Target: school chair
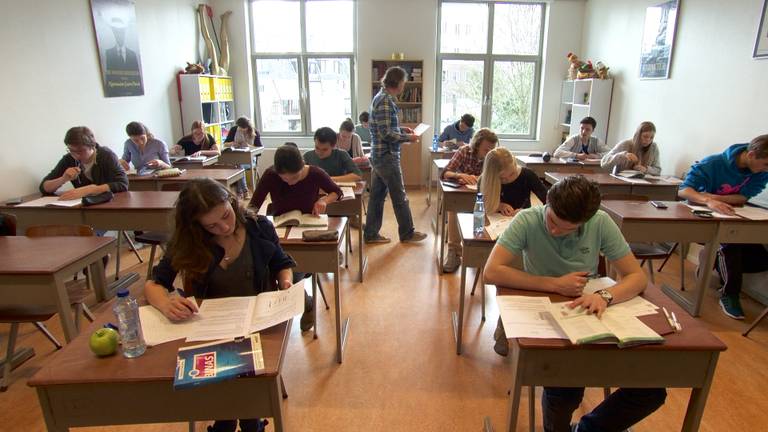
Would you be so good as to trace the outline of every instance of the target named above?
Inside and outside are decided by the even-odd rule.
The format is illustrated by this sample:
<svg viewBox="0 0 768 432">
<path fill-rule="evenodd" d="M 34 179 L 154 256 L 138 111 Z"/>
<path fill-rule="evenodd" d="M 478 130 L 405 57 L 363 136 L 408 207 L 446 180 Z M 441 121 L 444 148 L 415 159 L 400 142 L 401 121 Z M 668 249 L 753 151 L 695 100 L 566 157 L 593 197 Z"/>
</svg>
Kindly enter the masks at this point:
<svg viewBox="0 0 768 432">
<path fill-rule="evenodd" d="M 752 322 L 747 330 L 743 333 L 742 332 L 742 336 L 747 337 L 748 337 L 749 333 L 758 325 L 768 316 L 768 307 L 766 307 L 759 316 L 759 317 Z"/>
</svg>

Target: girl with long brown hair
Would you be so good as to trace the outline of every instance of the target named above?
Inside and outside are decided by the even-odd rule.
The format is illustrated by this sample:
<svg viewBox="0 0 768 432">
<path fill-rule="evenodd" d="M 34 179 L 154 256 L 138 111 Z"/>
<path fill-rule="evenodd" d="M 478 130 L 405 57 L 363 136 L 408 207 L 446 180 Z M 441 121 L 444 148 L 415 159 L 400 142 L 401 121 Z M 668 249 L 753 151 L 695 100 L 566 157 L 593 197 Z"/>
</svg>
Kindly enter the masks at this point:
<svg viewBox="0 0 768 432">
<path fill-rule="evenodd" d="M 617 167 L 619 171 L 630 169 L 653 175 L 659 175 L 661 171 L 658 145 L 654 141 L 656 130 L 655 125 L 649 121 L 644 121 L 638 127 L 632 139 L 625 140 L 616 145 L 611 151 L 601 159 L 601 167 L 611 169 Z"/>
</svg>

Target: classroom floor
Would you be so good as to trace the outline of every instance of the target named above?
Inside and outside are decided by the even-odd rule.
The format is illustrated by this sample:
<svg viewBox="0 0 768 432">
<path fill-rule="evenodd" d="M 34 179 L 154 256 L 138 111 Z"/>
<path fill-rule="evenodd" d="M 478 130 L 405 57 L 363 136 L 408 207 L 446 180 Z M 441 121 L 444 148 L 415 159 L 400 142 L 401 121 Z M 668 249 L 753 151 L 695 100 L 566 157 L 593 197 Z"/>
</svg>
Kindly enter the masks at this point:
<svg viewBox="0 0 768 432">
<path fill-rule="evenodd" d="M 480 322 L 480 295 L 470 298 L 466 317 L 464 355 L 456 356 L 450 312 L 457 309 L 459 273 L 438 276 L 435 257 L 439 249 L 429 223 L 436 206 L 426 207 L 424 191 L 409 191 L 416 228 L 430 235 L 422 244 L 392 243 L 365 247 L 369 262 L 364 285 L 357 283 L 357 259 L 351 260 L 349 269 L 341 271 L 342 312 L 351 318 L 344 364 L 336 364 L 334 355 L 333 310 L 318 309 L 319 340 L 313 340 L 310 332 L 302 335 L 296 322 L 290 336 L 283 372 L 288 395 L 283 412 L 287 431 L 480 431 L 484 416 L 489 416 L 496 431 L 505 429 L 509 367 L 506 359 L 494 354 L 492 336 L 498 315 L 490 290 L 487 322 Z M 719 310 L 714 289 L 706 295 L 701 319 L 729 348 L 720 358 L 700 431 L 710 432 L 763 430 L 768 422 L 768 400 L 765 396 L 768 380 L 768 320 L 745 338 L 740 335 L 747 324 L 725 317 Z M 19 345 L 33 347 L 38 354 L 13 372 L 9 390 L 0 394 L 0 422 L 3 431 L 44 431 L 45 427 L 34 390 L 25 383 L 54 352 L 50 343 L 30 325 L 23 325 Z M 690 390 L 670 389 L 665 406 L 632 429 L 636 432 L 680 430 Z M 187 431 L 186 423 L 75 429 L 93 431 Z M 679 260 L 672 259 L 656 282 L 678 283 Z M 577 415 L 589 410 L 602 400 L 602 389 L 590 389 Z M 396 222 L 388 202 L 382 234 L 396 238 Z M 133 254 L 125 252 L 123 266 L 144 276 L 147 265 L 139 265 Z M 517 431 L 528 431 L 527 395 L 524 391 Z M 757 302 L 744 300 L 748 323 L 763 309 Z M 51 331 L 64 340 L 57 317 L 47 323 Z M 324 277 L 327 296 L 332 306 L 332 283 Z M 3 350 L 9 325 L 0 325 Z M 106 401 L 100 409 L 109 410 L 109 405 L 131 401 Z M 537 430 L 541 430 L 541 410 L 537 403 Z M 686 265 L 687 278 L 693 279 L 694 266 Z M 148 246 L 140 251 L 145 258 L 150 254 Z M 205 424 L 197 423 L 197 431 L 205 431 Z M 353 235 L 353 246 L 357 248 L 357 235 Z"/>
</svg>

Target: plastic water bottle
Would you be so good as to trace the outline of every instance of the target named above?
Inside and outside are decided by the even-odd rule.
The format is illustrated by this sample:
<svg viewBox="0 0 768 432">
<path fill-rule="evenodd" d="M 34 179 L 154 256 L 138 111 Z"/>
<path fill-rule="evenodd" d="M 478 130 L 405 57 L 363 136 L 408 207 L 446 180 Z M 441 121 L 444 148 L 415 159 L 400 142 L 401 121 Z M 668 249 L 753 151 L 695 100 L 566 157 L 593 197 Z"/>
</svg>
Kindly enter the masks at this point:
<svg viewBox="0 0 768 432">
<path fill-rule="evenodd" d="M 483 193 L 478 193 L 476 199 L 473 212 L 473 232 L 478 235 L 483 233 L 485 222 L 485 213 L 483 197 Z"/>
<path fill-rule="evenodd" d="M 132 358 L 140 356 L 146 351 L 146 345 L 143 336 L 138 309 L 138 305 L 135 299 L 131 297 L 128 289 L 118 291 L 116 304 L 113 310 L 117 318 L 119 332 L 123 350 L 123 355 L 128 358 Z"/>
<path fill-rule="evenodd" d="M 439 146 L 439 139 L 437 134 L 435 134 L 433 138 L 432 145 L 432 151 L 437 151 Z"/>
</svg>

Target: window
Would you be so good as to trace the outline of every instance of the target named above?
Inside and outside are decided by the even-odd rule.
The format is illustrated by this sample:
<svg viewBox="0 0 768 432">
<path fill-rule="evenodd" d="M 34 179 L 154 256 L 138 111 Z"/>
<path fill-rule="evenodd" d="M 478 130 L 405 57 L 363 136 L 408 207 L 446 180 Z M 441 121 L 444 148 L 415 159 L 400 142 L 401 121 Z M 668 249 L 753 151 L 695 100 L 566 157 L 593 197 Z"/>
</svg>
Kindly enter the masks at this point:
<svg viewBox="0 0 768 432">
<path fill-rule="evenodd" d="M 354 95 L 353 67 L 356 48 L 354 44 L 355 14 L 355 1 L 348 0 L 252 0 L 250 4 L 251 32 L 255 86 L 256 123 L 261 132 L 267 135 L 311 135 L 315 129 L 325 126 L 335 129 L 346 117 L 353 117 Z"/>
<path fill-rule="evenodd" d="M 446 126 L 457 121 L 464 113 L 470 113 L 478 119 L 475 127 L 489 127 L 503 138 L 535 139 L 538 98 L 542 59 L 545 4 L 541 3 L 520 3 L 505 1 L 468 2 L 444 0 L 440 4 L 439 36 L 437 64 L 440 79 L 436 111 L 441 130 Z"/>
</svg>

